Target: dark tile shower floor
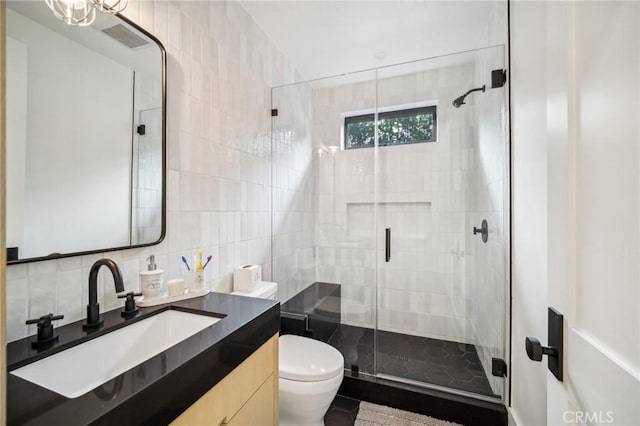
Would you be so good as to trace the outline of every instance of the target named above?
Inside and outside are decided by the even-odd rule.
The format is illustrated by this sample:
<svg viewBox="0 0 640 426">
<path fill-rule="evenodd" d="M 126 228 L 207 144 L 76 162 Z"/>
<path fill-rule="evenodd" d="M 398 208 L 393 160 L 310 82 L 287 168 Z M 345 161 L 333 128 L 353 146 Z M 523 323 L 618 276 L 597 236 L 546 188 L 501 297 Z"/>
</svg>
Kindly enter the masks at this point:
<svg viewBox="0 0 640 426">
<path fill-rule="evenodd" d="M 478 356 L 476 349 L 473 345 L 384 331 L 378 331 L 378 372 L 394 376 L 485 395 L 497 397 L 492 391 Z M 358 366 L 359 372 L 374 374 L 374 329 L 364 328 L 340 324 L 328 342 L 342 353 L 345 359 L 345 368 L 350 369 L 354 365 Z"/>
</svg>

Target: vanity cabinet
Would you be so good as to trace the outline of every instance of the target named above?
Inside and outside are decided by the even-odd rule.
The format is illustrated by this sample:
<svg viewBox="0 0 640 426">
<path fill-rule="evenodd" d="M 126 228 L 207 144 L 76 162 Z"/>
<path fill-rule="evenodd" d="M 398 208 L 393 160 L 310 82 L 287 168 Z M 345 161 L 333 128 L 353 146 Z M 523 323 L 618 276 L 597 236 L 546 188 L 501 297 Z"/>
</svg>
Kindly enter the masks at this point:
<svg viewBox="0 0 640 426">
<path fill-rule="evenodd" d="M 176 426 L 211 425 L 227 424 L 236 426 L 277 425 L 279 416 L 278 409 L 278 335 L 277 333 L 248 358 L 184 412 L 171 424 Z"/>
</svg>

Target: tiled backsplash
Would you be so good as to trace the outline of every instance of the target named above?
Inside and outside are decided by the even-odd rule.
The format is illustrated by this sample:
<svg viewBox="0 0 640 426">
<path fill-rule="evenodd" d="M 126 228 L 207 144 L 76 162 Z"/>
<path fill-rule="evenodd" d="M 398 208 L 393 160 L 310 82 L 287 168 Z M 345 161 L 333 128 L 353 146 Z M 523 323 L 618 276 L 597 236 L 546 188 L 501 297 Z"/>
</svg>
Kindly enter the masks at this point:
<svg viewBox="0 0 640 426">
<path fill-rule="evenodd" d="M 24 325 L 24 320 L 51 312 L 66 315 L 59 325 L 84 318 L 88 295 L 88 271 L 95 260 L 104 256 L 115 260 L 122 268 L 126 290 L 138 290 L 139 273 L 146 265 L 145 258 L 155 253 L 158 267 L 165 270 L 167 279 L 182 276 L 184 272 L 179 256 L 191 256 L 201 249 L 215 257 L 206 273 L 206 280 L 215 290 L 230 291 L 233 267 L 246 263 L 262 264 L 264 279 L 271 279 L 271 248 L 270 87 L 295 81 L 296 72 L 282 54 L 237 2 L 163 1 L 130 0 L 125 15 L 159 38 L 168 52 L 168 121 L 167 232 L 165 240 L 157 246 L 12 266 L 8 268 L 7 297 L 7 332 L 9 341 L 35 333 L 35 328 Z M 122 305 L 116 297 L 110 274 L 101 271 L 99 279 L 99 301 L 103 311 Z"/>
</svg>

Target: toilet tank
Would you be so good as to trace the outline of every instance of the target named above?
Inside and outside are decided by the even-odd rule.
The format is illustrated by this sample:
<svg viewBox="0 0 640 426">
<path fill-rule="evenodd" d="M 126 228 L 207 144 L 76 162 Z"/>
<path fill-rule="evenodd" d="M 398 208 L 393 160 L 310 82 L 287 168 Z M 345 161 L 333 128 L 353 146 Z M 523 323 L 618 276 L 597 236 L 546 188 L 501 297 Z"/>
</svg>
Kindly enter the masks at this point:
<svg viewBox="0 0 640 426">
<path fill-rule="evenodd" d="M 249 292 L 235 291 L 230 294 L 250 297 L 267 299 L 276 300 L 277 298 L 278 284 L 274 282 L 261 281 L 254 291 Z"/>
</svg>

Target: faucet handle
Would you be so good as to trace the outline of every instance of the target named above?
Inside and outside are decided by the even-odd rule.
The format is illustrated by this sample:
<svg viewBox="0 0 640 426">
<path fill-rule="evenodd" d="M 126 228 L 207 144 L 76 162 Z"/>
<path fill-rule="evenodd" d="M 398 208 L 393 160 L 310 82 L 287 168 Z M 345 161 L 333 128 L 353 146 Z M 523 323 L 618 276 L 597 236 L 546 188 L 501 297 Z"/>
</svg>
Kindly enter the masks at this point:
<svg viewBox="0 0 640 426">
<path fill-rule="evenodd" d="M 126 298 L 125 305 L 121 315 L 125 317 L 133 317 L 138 312 L 138 308 L 136 306 L 134 297 L 142 296 L 142 293 L 136 292 L 129 292 L 116 295 L 119 298 Z"/>
<path fill-rule="evenodd" d="M 52 313 L 48 313 L 50 314 L 44 315 L 36 319 L 30 319 L 25 321 L 26 326 L 27 325 L 35 324 L 37 323 L 39 328 L 40 327 L 47 326 L 51 321 L 55 320 L 59 320 L 64 318 L 64 315 L 55 315 L 55 317 Z"/>
<path fill-rule="evenodd" d="M 37 332 L 37 340 L 32 341 L 32 346 L 36 348 L 57 340 L 58 336 L 54 332 L 54 328 L 51 321 L 63 319 L 65 315 L 54 315 L 50 313 L 35 319 L 30 319 L 24 322 L 28 325 L 33 324 L 37 324 L 38 327 Z"/>
<path fill-rule="evenodd" d="M 142 293 L 140 292 L 129 292 L 125 293 L 121 293 L 116 296 L 119 298 L 126 298 L 128 299 L 136 297 L 142 296 Z"/>
</svg>

